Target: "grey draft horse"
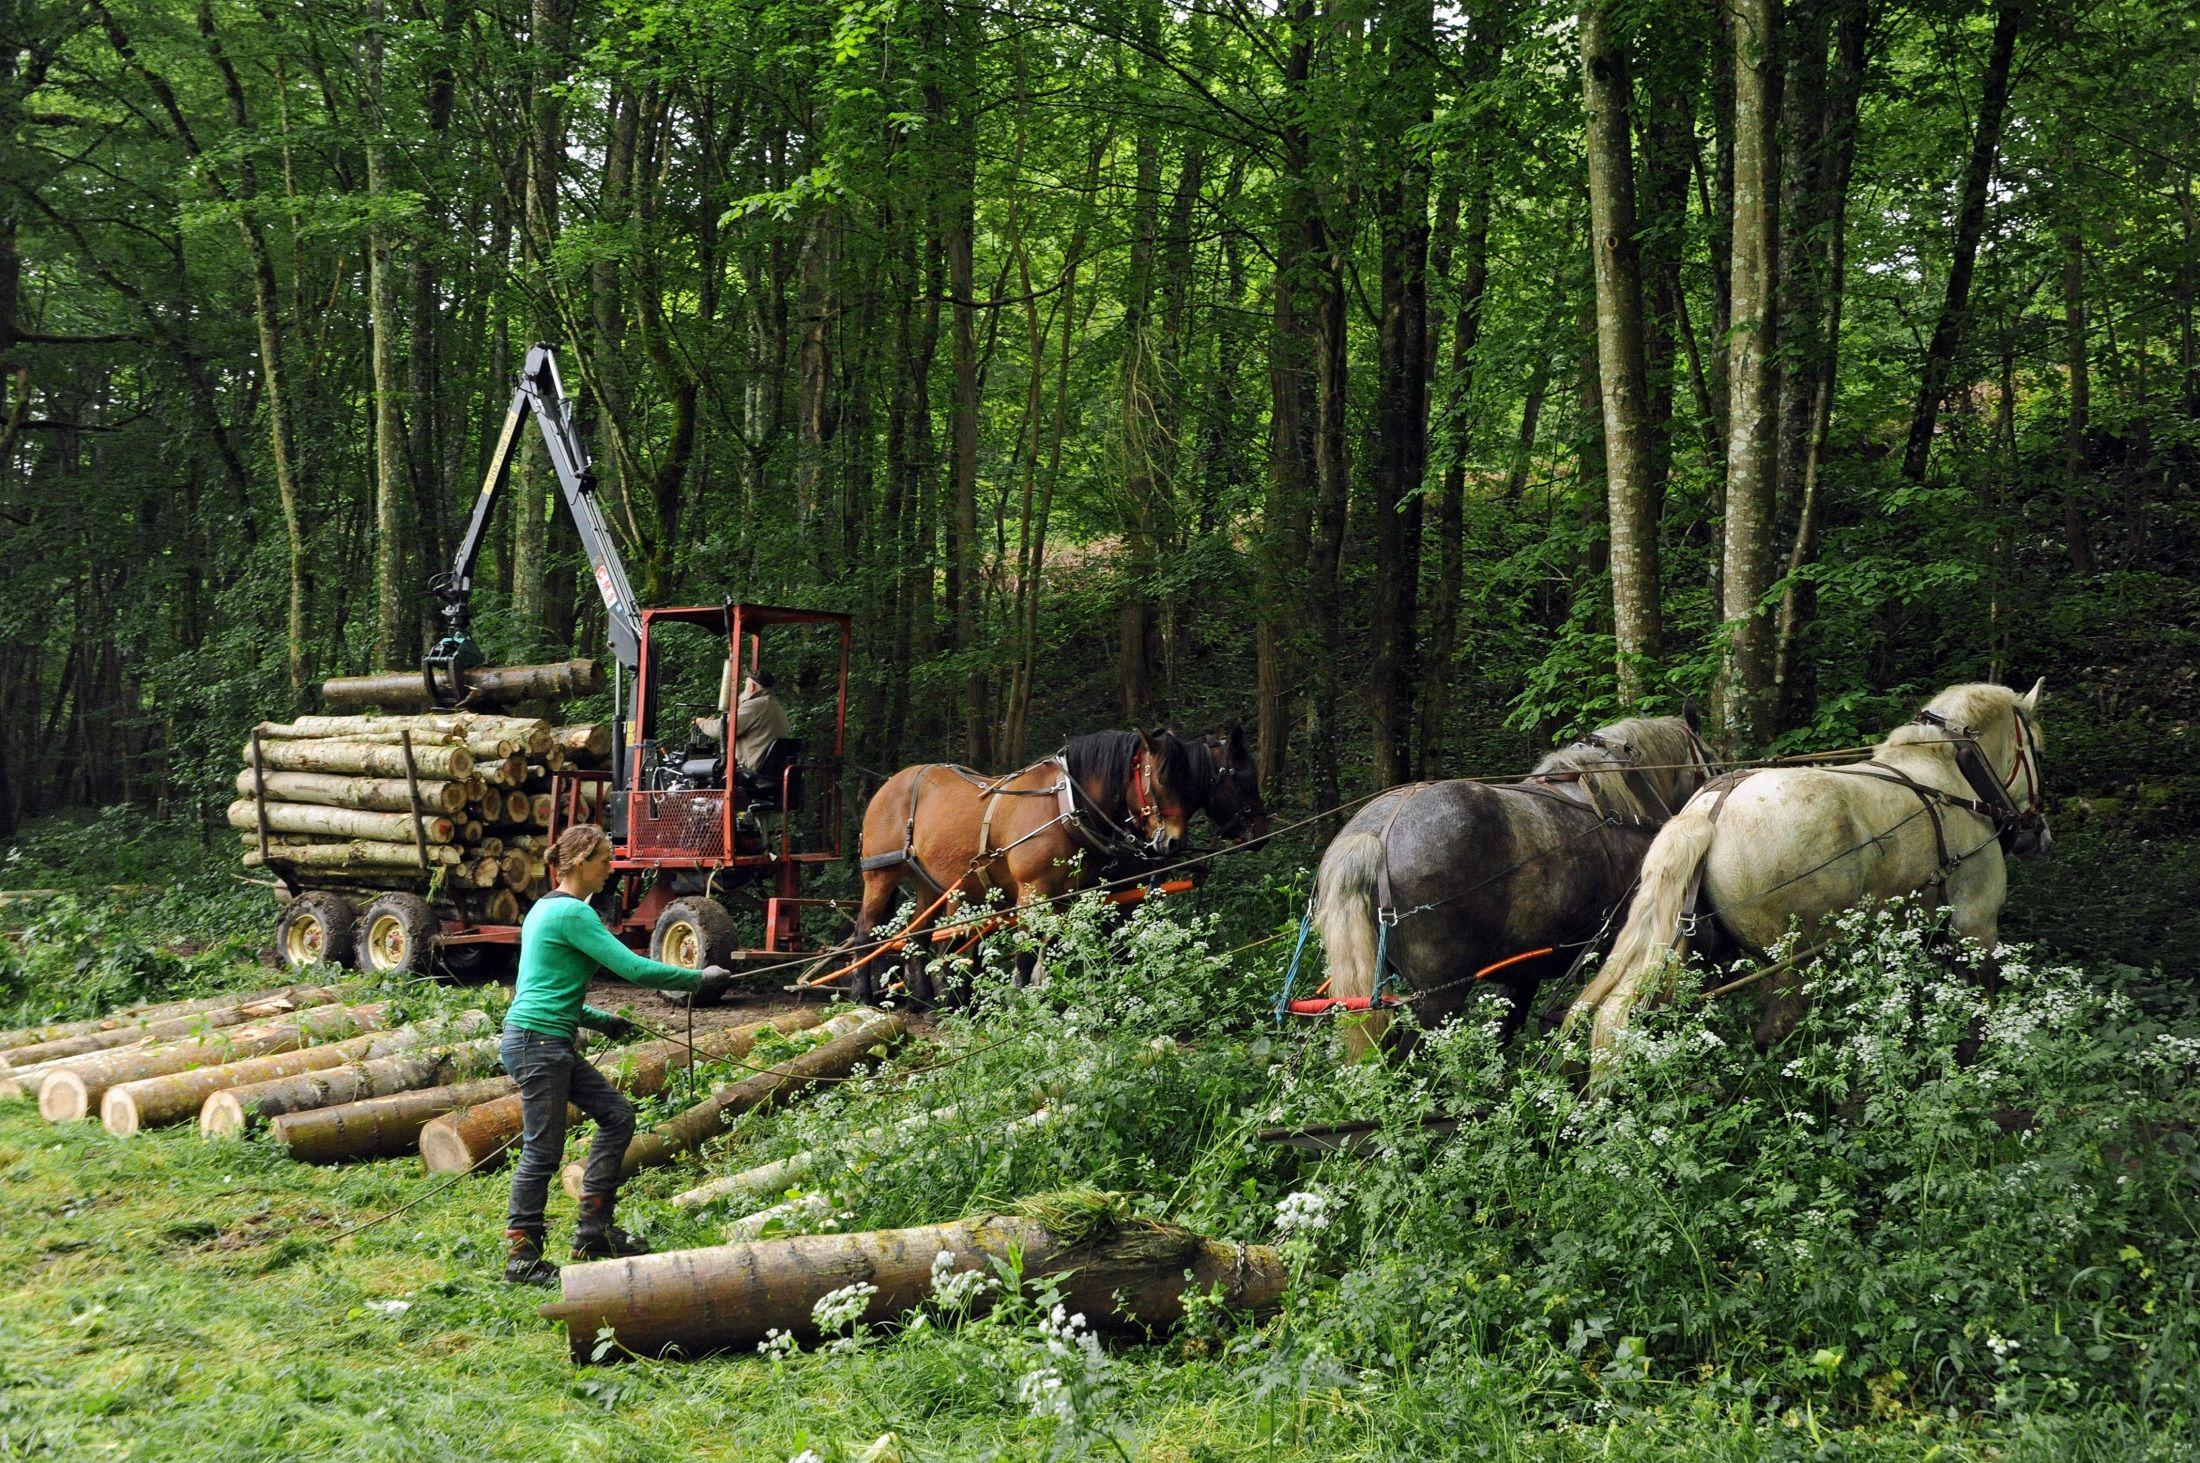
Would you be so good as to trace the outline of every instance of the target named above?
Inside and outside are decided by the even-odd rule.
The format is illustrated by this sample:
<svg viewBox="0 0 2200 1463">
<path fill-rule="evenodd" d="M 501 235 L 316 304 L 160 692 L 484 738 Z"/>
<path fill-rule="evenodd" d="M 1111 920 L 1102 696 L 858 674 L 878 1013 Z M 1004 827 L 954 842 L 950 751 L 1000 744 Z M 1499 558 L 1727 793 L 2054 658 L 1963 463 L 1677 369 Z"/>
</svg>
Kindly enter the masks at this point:
<svg viewBox="0 0 2200 1463">
<path fill-rule="evenodd" d="M 1345 1039 L 1356 1054 L 1379 1042 L 1389 1023 L 1388 1002 L 1411 1002 L 1421 1023 L 1432 1025 L 1460 1011 L 1482 986 L 1500 989 L 1511 1003 L 1501 1031 L 1508 1040 L 1526 1021 L 1537 987 L 1568 969 L 1582 949 L 1598 939 L 1633 887 L 1641 861 L 1661 826 L 1718 770 L 1692 724 L 1683 716 L 1618 720 L 1547 756 L 1520 783 L 1496 785 L 1456 779 L 1391 788 L 1364 806 L 1331 843 L 1320 863 L 1313 917 L 1326 951 L 1332 1001 L 1351 1016 Z"/>
</svg>

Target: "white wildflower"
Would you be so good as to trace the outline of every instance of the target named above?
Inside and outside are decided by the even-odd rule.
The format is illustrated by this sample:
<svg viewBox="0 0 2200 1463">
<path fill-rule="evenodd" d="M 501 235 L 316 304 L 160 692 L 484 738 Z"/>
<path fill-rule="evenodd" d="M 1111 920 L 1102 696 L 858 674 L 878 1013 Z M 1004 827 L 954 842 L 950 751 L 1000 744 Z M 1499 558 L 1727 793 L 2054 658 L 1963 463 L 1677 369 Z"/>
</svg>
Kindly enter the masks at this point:
<svg viewBox="0 0 2200 1463">
<path fill-rule="evenodd" d="M 812 1321 L 819 1331 L 828 1335 L 845 1329 L 859 1320 L 867 1309 L 870 1299 L 878 1293 L 878 1286 L 865 1282 L 857 1282 L 827 1293 L 815 1302 L 812 1309 Z"/>
<path fill-rule="evenodd" d="M 1286 1239 L 1303 1235 L 1310 1236 L 1320 1233 L 1330 1222 L 1327 1198 L 1317 1191 L 1298 1191 L 1288 1195 L 1277 1204 L 1276 1228 L 1279 1236 Z"/>
</svg>

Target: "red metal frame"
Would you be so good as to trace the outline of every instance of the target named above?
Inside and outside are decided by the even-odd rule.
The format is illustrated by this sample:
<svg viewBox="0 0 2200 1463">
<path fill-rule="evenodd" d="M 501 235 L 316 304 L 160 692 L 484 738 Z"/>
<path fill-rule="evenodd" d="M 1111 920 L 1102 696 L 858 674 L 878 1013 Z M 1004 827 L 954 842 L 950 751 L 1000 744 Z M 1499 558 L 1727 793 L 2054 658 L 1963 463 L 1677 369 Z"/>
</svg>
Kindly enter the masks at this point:
<svg viewBox="0 0 2200 1463">
<path fill-rule="evenodd" d="M 645 878 L 662 872 L 698 872 L 724 876 L 728 887 L 769 877 L 773 890 L 765 899 L 766 939 L 763 949 L 737 952 L 740 958 L 759 959 L 801 953 L 801 909 L 834 901 L 800 897 L 801 866 L 833 863 L 844 856 L 839 772 L 845 746 L 853 619 L 845 614 L 752 604 L 645 609 L 627 757 L 627 833 L 614 843 L 614 875 L 621 913 L 612 926 L 618 934 L 647 936 L 672 896 L 663 881 Z M 763 666 L 763 632 L 776 626 L 838 626 L 840 650 L 831 755 L 794 764 L 783 773 L 779 804 L 784 809 L 796 775 L 809 773 L 811 801 L 826 841 L 816 848 L 797 848 L 791 818 L 783 819 L 775 844 L 743 851 L 738 824 L 739 792 L 729 759 L 728 787 L 687 792 L 652 792 L 642 788 L 642 745 L 657 736 L 654 636 L 658 625 L 695 624 L 725 634 L 731 686 Z M 550 837 L 576 821 L 600 821 L 611 774 L 576 770 L 554 773 Z M 726 711 L 725 744 L 729 750 L 738 740 L 738 695 Z"/>
</svg>

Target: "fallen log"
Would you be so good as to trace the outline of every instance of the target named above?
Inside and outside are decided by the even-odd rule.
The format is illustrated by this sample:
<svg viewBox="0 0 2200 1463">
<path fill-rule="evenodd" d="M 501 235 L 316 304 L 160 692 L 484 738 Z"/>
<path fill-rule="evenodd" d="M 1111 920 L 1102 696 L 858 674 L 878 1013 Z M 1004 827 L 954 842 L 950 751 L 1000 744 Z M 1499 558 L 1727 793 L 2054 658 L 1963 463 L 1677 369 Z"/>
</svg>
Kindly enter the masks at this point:
<svg viewBox="0 0 2200 1463">
<path fill-rule="evenodd" d="M 32 1067 L 129 1046 L 187 1038 L 204 1032 L 279 1016 L 285 1012 L 326 1005 L 340 999 L 341 987 L 300 985 L 279 988 L 273 993 L 232 1000 L 230 1004 L 164 1017 L 139 1025 L 119 1026 L 16 1048 L 6 1054 L 7 1071 L 18 1080 L 28 1076 Z"/>
<path fill-rule="evenodd" d="M 263 810 L 269 830 L 277 832 L 321 835 L 331 838 L 384 842 L 414 846 L 416 819 L 412 814 L 401 812 L 373 812 L 344 808 L 275 802 L 257 803 L 250 799 L 240 799 L 228 805 L 226 816 L 231 828 L 256 829 Z M 417 826 L 428 844 L 447 844 L 456 841 L 459 828 L 449 816 L 423 814 L 417 820 Z"/>
<path fill-rule="evenodd" d="M 655 1357 L 751 1348 L 772 1329 L 814 1339 L 813 1307 L 825 1296 L 859 1278 L 876 1287 L 859 1319 L 873 1325 L 902 1316 L 929 1298 L 936 1259 L 945 1251 L 955 1272 L 996 1273 L 997 1266 L 1016 1259 L 1025 1278 L 1052 1277 L 1068 1310 L 1085 1314 L 1096 1327 L 1162 1332 L 1182 1320 L 1187 1290 L 1218 1293 L 1224 1306 L 1259 1313 L 1275 1308 L 1289 1283 L 1288 1267 L 1274 1247 L 1217 1242 L 1174 1227 L 1132 1223 L 1096 1238 L 1065 1237 L 1033 1219 L 994 1216 L 910 1229 L 779 1238 L 568 1266 L 561 1271 L 561 1299 L 540 1306 L 540 1315 L 566 1325 L 570 1357 L 578 1364 L 592 1360 L 606 1328 L 618 1354 Z"/>
<path fill-rule="evenodd" d="M 488 1015 L 472 1010 L 451 1018 L 253 1057 L 229 1063 L 122 1082 L 108 1088 L 98 1106 L 103 1127 L 118 1136 L 130 1136 L 146 1128 L 180 1122 L 195 1115 L 210 1096 L 226 1088 L 400 1053 L 421 1046 L 479 1036 L 492 1026 Z"/>
<path fill-rule="evenodd" d="M 259 744 L 262 770 L 326 773 L 402 779 L 408 776 L 403 746 L 337 739 L 263 741 Z M 414 775 L 441 780 L 464 780 L 475 771 L 475 757 L 463 746 L 417 745 L 413 748 Z M 241 757 L 248 769 L 252 766 L 253 748 L 247 743 Z"/>
<path fill-rule="evenodd" d="M 414 1090 L 322 1108 L 290 1112 L 273 1117 L 268 1124 L 269 1138 L 285 1147 L 293 1161 L 320 1163 L 399 1156 L 413 1149 L 425 1125 L 436 1118 L 470 1106 L 503 1099 L 517 1090 L 511 1077 L 499 1076 L 422 1090 Z"/>
<path fill-rule="evenodd" d="M 413 806 L 410 787 L 402 778 L 390 779 L 301 772 L 265 772 L 265 790 L 271 802 L 409 814 Z M 421 780 L 419 784 L 421 811 L 452 816 L 466 809 L 468 781 L 464 780 Z M 253 771 L 248 767 L 237 775 L 234 787 L 241 798 L 255 797 L 257 785 Z"/>
<path fill-rule="evenodd" d="M 238 1136 L 263 1126 L 279 1116 L 357 1103 L 373 1098 L 454 1085 L 495 1071 L 499 1060 L 497 1039 L 395 1054 L 301 1073 L 230 1086 L 209 1095 L 200 1109 L 199 1124 L 202 1137 Z"/>
<path fill-rule="evenodd" d="M 595 694 L 602 689 L 602 671 L 593 660 L 577 659 L 549 664 L 475 668 L 462 673 L 461 680 L 469 703 L 500 704 Z M 429 711 L 432 702 L 420 671 L 407 670 L 326 679 L 321 687 L 324 704 L 333 711 L 378 706 L 387 711 Z"/>
<path fill-rule="evenodd" d="M 256 992 L 232 992 L 123 1007 L 96 1017 L 18 1028 L 0 1033 L 0 1067 L 9 1063 L 17 1049 L 82 1035 L 145 1025 L 154 1020 L 197 1013 L 259 1001 L 279 999 L 294 995 L 301 987 L 285 986 Z"/>
<path fill-rule="evenodd" d="M 815 1150 L 803 1150 L 784 1158 L 720 1177 L 674 1195 L 670 1201 L 676 1208 L 699 1209 L 725 1199 L 751 1200 L 779 1193 L 814 1170 L 818 1156 Z M 870 1128 L 854 1135 L 854 1142 L 874 1142 L 889 1135 L 903 1136 L 936 1123 L 954 1119 L 959 1111 L 954 1104 L 936 1110 L 919 1112 L 897 1124 Z M 1055 1116 L 1055 1109 L 1043 1108 L 1000 1125 L 1003 1134 L 1045 1124 Z"/>
<path fill-rule="evenodd" d="M 419 870 L 419 850 L 415 845 L 362 840 L 353 842 L 290 844 L 273 847 L 265 861 L 256 849 L 247 850 L 241 861 L 246 868 L 258 868 L 270 863 L 314 870 L 373 872 Z M 457 865 L 462 856 L 458 847 L 448 843 L 430 844 L 425 849 L 430 867 Z"/>
<path fill-rule="evenodd" d="M 725 1131 L 738 1116 L 846 1073 L 879 1046 L 892 1044 L 906 1033 L 905 1021 L 898 1013 L 868 1010 L 837 1018 L 827 1028 L 840 1027 L 833 1038 L 771 1068 L 729 1086 L 634 1138 L 627 1148 L 621 1171 L 622 1180 L 645 1168 L 661 1166 Z M 567 1193 L 580 1197 L 584 1164 L 568 1164 L 561 1176 Z"/>
<path fill-rule="evenodd" d="M 433 1172 L 466 1172 L 499 1158 L 522 1128 L 522 1111 L 517 1096 L 500 1101 L 483 1103 L 435 1119 L 420 1131 L 420 1153 L 426 1168 Z M 673 1073 L 690 1065 L 691 1054 L 684 1040 L 665 1040 L 609 1051 L 590 1060 L 617 1088 L 631 1096 L 650 1096 L 662 1091 Z M 812 1005 L 743 1026 L 696 1034 L 692 1057 L 739 1059 L 750 1051 L 758 1035 L 769 1028 L 783 1035 L 819 1025 L 824 1013 Z M 568 1114 L 575 1124 L 584 1119 L 576 1108 Z"/>
<path fill-rule="evenodd" d="M 281 1020 L 208 1033 L 203 1039 L 168 1042 L 140 1051 L 91 1056 L 66 1063 L 46 1074 L 38 1088 L 41 1115 L 55 1123 L 89 1119 L 110 1088 L 126 1082 L 287 1051 L 331 1037 L 343 1037 L 379 1027 L 386 1008 L 382 1003 L 351 1007 L 331 1005 L 303 1011 Z"/>
</svg>

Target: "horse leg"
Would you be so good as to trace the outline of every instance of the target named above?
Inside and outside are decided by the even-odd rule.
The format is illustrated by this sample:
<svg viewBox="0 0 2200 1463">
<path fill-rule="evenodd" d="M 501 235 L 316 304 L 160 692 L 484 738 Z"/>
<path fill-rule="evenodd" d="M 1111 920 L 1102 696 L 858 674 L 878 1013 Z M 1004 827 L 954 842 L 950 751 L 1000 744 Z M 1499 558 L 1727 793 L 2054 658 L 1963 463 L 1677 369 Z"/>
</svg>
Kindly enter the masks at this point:
<svg viewBox="0 0 2200 1463">
<path fill-rule="evenodd" d="M 1949 923 L 1950 939 L 1947 957 L 1963 975 L 1979 988 L 1990 1007 L 1998 997 L 2002 983 L 2000 964 L 1995 954 L 1998 944 L 1998 920 L 1993 914 L 1967 920 L 1959 909 L 1952 913 Z M 1984 1040 L 1984 1014 L 1973 1018 L 1965 1035 L 1959 1042 L 1955 1054 L 1959 1067 L 1968 1068 L 1976 1063 Z M 1974 958 L 1964 951 L 1963 941 L 1975 945 L 1979 952 Z"/>
</svg>

